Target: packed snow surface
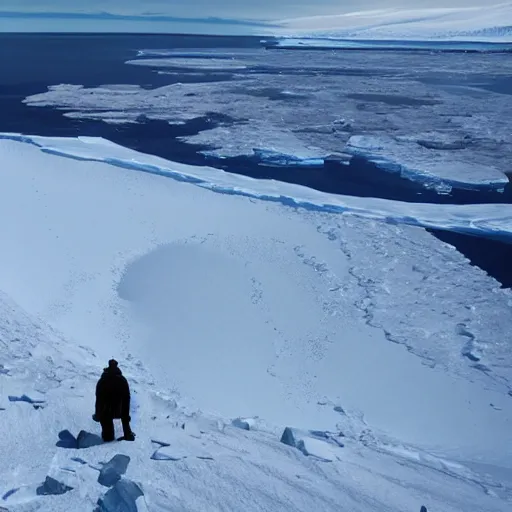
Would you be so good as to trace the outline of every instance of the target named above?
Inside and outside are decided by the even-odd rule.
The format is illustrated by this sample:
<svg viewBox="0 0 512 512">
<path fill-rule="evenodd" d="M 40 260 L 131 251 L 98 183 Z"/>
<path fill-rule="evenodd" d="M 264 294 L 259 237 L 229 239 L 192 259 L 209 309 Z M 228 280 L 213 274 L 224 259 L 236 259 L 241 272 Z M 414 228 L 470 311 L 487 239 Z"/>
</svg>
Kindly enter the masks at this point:
<svg viewBox="0 0 512 512">
<path fill-rule="evenodd" d="M 510 347 L 512 295 L 456 251 L 418 227 L 386 222 L 394 210 L 405 218 L 418 211 L 442 222 L 481 226 L 482 218 L 493 212 L 493 226 L 507 226 L 505 206 L 437 207 L 357 200 L 347 208 L 345 199 L 275 182 L 259 182 L 213 169 L 188 167 L 132 151 L 97 138 L 62 139 L 9 135 L 0 141 L 0 240 L 0 416 L 1 430 L 0 504 L 10 511 L 147 510 L 350 511 L 442 510 L 446 512 L 510 510 L 512 495 L 510 429 L 512 425 Z M 137 441 L 96 445 L 97 424 L 92 421 L 95 383 L 108 357 L 116 356 L 133 389 L 132 422 Z"/>
<path fill-rule="evenodd" d="M 512 3 L 508 2 L 494 5 L 484 5 L 477 7 L 416 8 L 403 9 L 391 8 L 354 12 L 337 15 L 316 16 L 282 20 L 277 33 L 290 35 L 307 34 L 346 38 L 369 39 L 381 39 L 430 40 L 434 39 L 512 42 Z"/>
</svg>

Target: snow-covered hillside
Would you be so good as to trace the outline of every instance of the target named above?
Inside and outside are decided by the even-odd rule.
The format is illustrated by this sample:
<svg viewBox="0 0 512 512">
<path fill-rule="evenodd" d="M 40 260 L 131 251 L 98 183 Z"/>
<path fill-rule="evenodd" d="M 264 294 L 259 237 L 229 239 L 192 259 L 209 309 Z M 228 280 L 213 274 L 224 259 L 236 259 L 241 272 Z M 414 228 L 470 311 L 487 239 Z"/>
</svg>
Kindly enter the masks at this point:
<svg viewBox="0 0 512 512">
<path fill-rule="evenodd" d="M 419 511 L 422 504 L 434 511 L 507 511 L 512 503 L 512 477 L 510 435 L 512 420 L 510 344 L 512 296 L 490 277 L 420 227 L 405 225 L 416 205 L 353 199 L 354 203 L 336 210 L 332 205 L 349 199 L 273 182 L 261 182 L 211 169 L 188 167 L 131 151 L 98 139 L 50 139 L 12 135 L 0 142 L 0 291 L 0 454 L 0 506 L 12 511 L 86 511 L 97 510 L 164 511 L 244 510 L 265 511 Z M 132 415 L 137 441 L 78 448 L 95 437 L 77 435 L 80 430 L 98 434 L 98 425 L 92 421 L 95 382 L 108 358 L 115 356 L 133 388 L 134 404 Z M 510 215 L 502 204 L 437 210 L 438 221 L 478 226 L 485 211 L 500 230 L 509 230 Z M 128 463 L 126 474 L 116 483 L 103 481 Z M 402 221 L 387 223 L 391 211 L 402 211 Z M 293 428 L 284 439 L 280 439 L 286 426 Z M 388 208 L 383 215 L 375 205 Z"/>
<path fill-rule="evenodd" d="M 502 3 L 495 5 L 487 5 L 479 7 L 437 8 L 412 8 L 406 9 L 388 8 L 376 10 L 355 12 L 343 14 L 290 19 L 279 21 L 278 35 L 366 39 L 389 40 L 425 40 L 440 39 L 447 40 L 492 41 L 501 42 L 512 41 L 512 3 Z"/>
</svg>

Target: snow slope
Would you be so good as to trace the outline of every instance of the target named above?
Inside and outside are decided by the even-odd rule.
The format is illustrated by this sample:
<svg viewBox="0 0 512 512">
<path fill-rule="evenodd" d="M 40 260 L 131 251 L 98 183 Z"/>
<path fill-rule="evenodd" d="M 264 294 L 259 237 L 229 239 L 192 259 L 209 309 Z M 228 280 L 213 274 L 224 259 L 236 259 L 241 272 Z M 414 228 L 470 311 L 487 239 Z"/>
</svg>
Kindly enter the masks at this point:
<svg viewBox="0 0 512 512">
<path fill-rule="evenodd" d="M 476 7 L 417 8 L 403 9 L 390 8 L 341 14 L 282 20 L 278 23 L 282 28 L 279 35 L 296 36 L 318 36 L 338 38 L 389 40 L 456 40 L 502 42 L 512 42 L 512 3 L 506 3 Z"/>
<path fill-rule="evenodd" d="M 274 511 L 307 511 L 319 507 L 326 511 L 348 510 L 357 512 L 415 510 L 425 503 L 434 509 L 458 512 L 477 506 L 482 510 L 506 511 L 508 490 L 490 476 L 483 478 L 470 469 L 423 453 L 402 448 L 394 452 L 369 438 L 361 442 L 347 432 L 343 449 L 316 439 L 314 448 L 305 437 L 312 452 L 329 453 L 332 462 L 324 462 L 314 455 L 304 456 L 300 451 L 279 442 L 279 437 L 262 431 L 247 432 L 206 416 L 188 412 L 156 389 L 136 361 L 123 361 L 123 368 L 132 386 L 132 394 L 137 406 L 131 417 L 138 436 L 135 443 L 117 443 L 80 449 L 70 446 L 79 430 L 98 432 L 90 417 L 95 381 L 101 369 L 101 361 L 85 349 L 78 349 L 65 342 L 47 325 L 29 315 L 2 293 L 0 297 L 1 395 L 0 409 L 2 462 L 0 469 L 0 508 L 13 512 L 82 512 L 94 510 L 147 512 L 223 510 Z M 109 488 L 98 483 L 103 464 L 121 455 L 129 462 L 119 484 Z M 26 402 L 7 401 L 6 395 L 15 396 L 22 393 L 41 401 L 38 409 Z M 52 478 L 54 484 L 42 486 Z"/>
<path fill-rule="evenodd" d="M 0 142 L 0 218 L 0 287 L 5 295 L 0 295 L 0 419 L 3 431 L 0 449 L 8 463 L 0 468 L 0 504 L 11 510 L 92 510 L 97 499 L 117 503 L 120 495 L 137 496 L 138 510 L 311 510 L 356 511 L 417 510 L 425 503 L 430 509 L 508 511 L 512 497 L 509 436 L 512 417 L 508 334 L 511 328 L 512 295 L 455 251 L 420 228 L 384 222 L 374 213 L 357 217 L 334 213 L 319 200 L 316 210 L 288 207 L 304 200 L 290 194 L 307 190 L 276 183 L 261 183 L 207 168 L 195 169 L 131 151 L 99 139 L 55 139 L 14 136 Z M 77 449 L 54 446 L 62 429 L 98 431 L 91 419 L 94 384 L 107 358 L 117 356 L 134 389 L 133 420 L 137 443 Z M 132 458 L 121 486 L 110 491 L 96 483 L 101 461 L 108 462 L 118 452 Z M 47 476 L 61 483 L 58 495 L 36 494 Z M 285 426 L 295 427 L 296 449 L 278 442 Z M 252 418 L 249 432 L 228 425 L 235 417 Z M 461 210 L 471 217 L 478 209 Z"/>
</svg>

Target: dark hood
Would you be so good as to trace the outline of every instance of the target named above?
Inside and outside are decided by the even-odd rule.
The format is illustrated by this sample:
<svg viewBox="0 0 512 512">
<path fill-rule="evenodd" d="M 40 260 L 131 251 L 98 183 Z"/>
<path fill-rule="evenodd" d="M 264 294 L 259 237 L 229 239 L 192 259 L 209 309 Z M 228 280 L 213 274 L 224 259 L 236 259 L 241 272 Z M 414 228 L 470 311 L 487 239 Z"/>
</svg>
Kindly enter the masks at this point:
<svg viewBox="0 0 512 512">
<path fill-rule="evenodd" d="M 120 375 L 118 376 L 122 375 L 122 374 L 121 370 L 117 367 L 108 367 L 103 369 L 103 375 L 110 375 L 108 376 L 115 375 L 113 376 Z"/>
</svg>

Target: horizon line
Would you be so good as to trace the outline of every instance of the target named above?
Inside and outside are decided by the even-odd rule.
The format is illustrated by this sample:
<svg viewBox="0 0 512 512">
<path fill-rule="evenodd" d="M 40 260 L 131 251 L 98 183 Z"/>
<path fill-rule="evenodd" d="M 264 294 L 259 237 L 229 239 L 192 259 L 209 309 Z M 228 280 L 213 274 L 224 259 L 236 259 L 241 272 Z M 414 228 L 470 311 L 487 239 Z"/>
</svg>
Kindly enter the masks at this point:
<svg viewBox="0 0 512 512">
<path fill-rule="evenodd" d="M 0 37 L 7 35 L 15 35 L 26 36 L 30 35 L 47 36 L 57 35 L 72 36 L 128 36 L 149 36 L 153 37 L 158 36 L 202 37 L 235 38 L 278 39 L 279 36 L 268 35 L 264 34 L 238 34 L 208 33 L 176 32 L 125 32 L 107 31 L 103 32 L 95 31 L 4 31 L 0 30 Z"/>
</svg>

